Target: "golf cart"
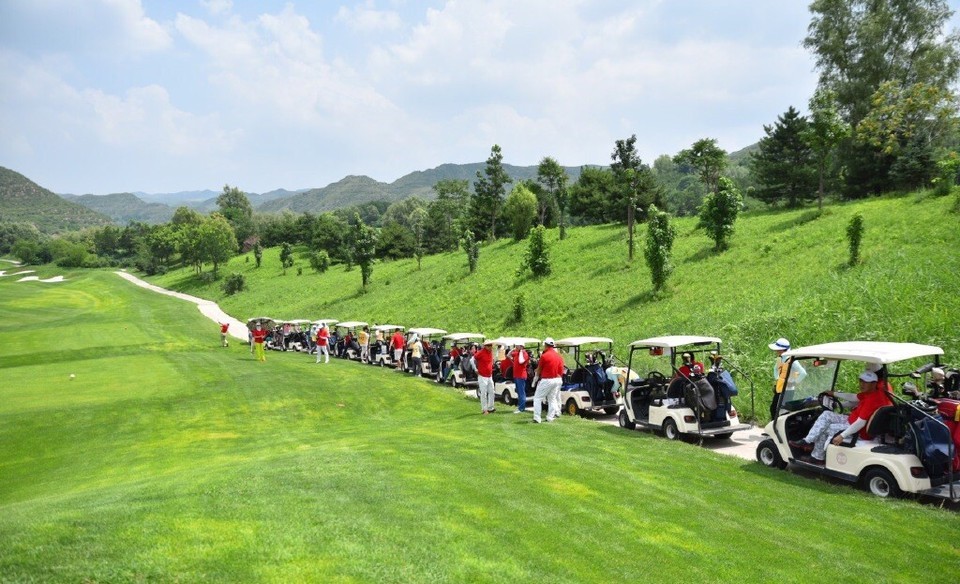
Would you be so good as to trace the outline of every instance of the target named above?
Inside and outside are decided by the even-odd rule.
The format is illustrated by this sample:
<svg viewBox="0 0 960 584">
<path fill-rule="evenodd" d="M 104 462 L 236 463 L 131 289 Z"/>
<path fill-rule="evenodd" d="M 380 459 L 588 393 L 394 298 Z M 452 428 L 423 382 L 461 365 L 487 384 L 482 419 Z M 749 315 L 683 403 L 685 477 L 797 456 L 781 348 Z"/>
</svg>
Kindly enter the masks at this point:
<svg viewBox="0 0 960 584">
<path fill-rule="evenodd" d="M 410 338 L 415 334 L 421 345 L 421 362 L 419 371 L 414 371 L 414 365 L 411 358 L 406 361 L 406 371 L 426 377 L 435 377 L 438 373 L 440 368 L 441 342 L 443 335 L 447 335 L 447 331 L 441 329 L 425 327 L 408 329 L 408 347 Z"/>
<path fill-rule="evenodd" d="M 477 374 L 473 359 L 474 358 L 466 353 L 470 345 L 475 343 L 480 344 L 486 339 L 485 335 L 477 333 L 452 333 L 443 337 L 444 345 L 448 340 L 462 352 L 453 362 L 445 364 L 451 369 L 449 375 L 451 385 L 456 388 L 478 387 Z M 449 352 L 446 357 L 449 358 Z M 440 368 L 443 369 L 443 363 Z"/>
<path fill-rule="evenodd" d="M 738 392 L 732 378 L 722 367 L 719 338 L 703 336 L 663 336 L 635 341 L 630 344 L 628 370 L 643 366 L 641 362 L 645 356 L 657 358 L 668 357 L 670 361 L 669 377 L 660 370 L 651 368 L 646 377 L 628 380 L 624 406 L 619 415 L 620 426 L 629 429 L 641 428 L 661 431 L 668 440 L 676 440 L 684 436 L 700 438 L 706 437 L 729 439 L 734 432 L 751 429 L 750 425 L 741 423 L 730 398 Z M 709 370 L 705 370 L 701 362 L 704 354 L 713 362 Z M 678 365 L 678 356 L 683 363 Z"/>
<path fill-rule="evenodd" d="M 308 352 L 310 347 L 309 336 L 309 327 L 311 321 L 304 319 L 295 319 L 282 322 L 282 331 L 283 335 L 282 342 L 282 350 L 287 351 Z"/>
<path fill-rule="evenodd" d="M 508 355 L 515 346 L 520 345 L 527 349 L 531 359 L 527 362 L 527 376 L 528 382 L 532 382 L 535 374 L 535 367 L 537 356 L 534 351 L 538 351 L 541 343 L 539 339 L 524 337 L 500 337 L 493 341 L 495 347 L 503 347 Z M 518 403 L 518 395 L 513 377 L 497 375 L 500 367 L 496 367 L 494 378 L 495 396 L 500 397 L 505 405 L 513 405 Z M 528 403 L 532 402 L 534 391 L 528 391 L 525 398 Z"/>
<path fill-rule="evenodd" d="M 358 332 L 368 323 L 360 321 L 347 321 L 345 322 L 338 322 L 335 326 L 338 340 L 337 345 L 334 349 L 335 355 L 342 358 L 359 361 L 361 352 L 359 343 L 357 339 Z M 350 337 L 349 341 L 345 339 L 348 335 Z"/>
<path fill-rule="evenodd" d="M 888 379 L 911 376 L 911 372 L 895 372 L 891 366 L 909 368 L 912 361 L 933 359 L 936 366 L 943 351 L 940 347 L 908 343 L 854 341 L 821 344 L 787 351 L 789 373 L 802 367 L 803 374 L 788 386 L 781 384 L 776 389 L 771 410 L 774 416 L 764 429 L 765 439 L 758 445 L 756 457 L 765 466 L 785 469 L 788 463 L 812 472 L 859 484 L 875 496 L 892 497 L 909 492 L 960 502 L 960 480 L 955 480 L 953 468 L 954 447 L 949 430 L 935 408 L 930 409 L 915 401 L 906 401 L 892 393 Z M 857 385 L 856 376 L 866 368 L 875 372 L 893 405 L 881 407 L 871 416 L 864 429 L 871 439 L 865 441 L 856 434 L 837 446 L 827 441 L 825 461 L 820 465 L 804 457 L 799 444 L 824 409 L 836 409 L 836 400 L 826 393 Z"/>
<path fill-rule="evenodd" d="M 384 338 L 384 342 L 377 351 L 371 346 L 371 364 L 383 367 L 388 366 L 394 366 L 392 350 L 390 343 L 392 334 L 396 331 L 405 332 L 405 327 L 397 325 L 383 324 L 374 326 L 371 332 L 375 336 L 376 331 L 382 331 Z"/>
<path fill-rule="evenodd" d="M 562 411 L 571 415 L 580 415 L 585 411 L 601 411 L 608 415 L 616 414 L 623 402 L 621 395 L 613 392 L 613 381 L 607 378 L 606 369 L 612 365 L 613 355 L 613 339 L 601 337 L 572 337 L 557 340 L 555 346 L 558 353 L 570 355 L 564 361 L 573 360 L 572 366 L 568 366 L 563 378 L 560 395 Z"/>
</svg>

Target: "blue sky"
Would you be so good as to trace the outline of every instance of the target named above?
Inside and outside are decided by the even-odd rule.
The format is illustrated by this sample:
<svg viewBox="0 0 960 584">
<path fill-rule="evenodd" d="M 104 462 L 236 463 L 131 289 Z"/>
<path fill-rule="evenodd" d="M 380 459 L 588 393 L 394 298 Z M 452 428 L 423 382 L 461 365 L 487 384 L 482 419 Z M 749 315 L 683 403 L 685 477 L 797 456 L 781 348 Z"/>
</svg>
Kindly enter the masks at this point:
<svg viewBox="0 0 960 584">
<path fill-rule="evenodd" d="M 249 192 L 324 186 L 349 174 L 364 174 L 385 182 L 448 162 L 461 163 L 485 161 L 494 142 L 502 146 L 505 163 L 532 166 L 548 155 L 565 165 L 608 164 L 614 141 L 635 134 L 643 161 L 674 153 L 702 137 L 714 137 L 730 152 L 758 141 L 767 125 L 791 105 L 803 109 L 817 82 L 811 56 L 800 46 L 810 19 L 805 0 L 696 0 L 572 1 L 558 0 L 340 1 L 4 0 L 0 4 L 0 164 L 22 173 L 44 187 L 60 193 L 168 192 L 237 186 Z"/>
</svg>

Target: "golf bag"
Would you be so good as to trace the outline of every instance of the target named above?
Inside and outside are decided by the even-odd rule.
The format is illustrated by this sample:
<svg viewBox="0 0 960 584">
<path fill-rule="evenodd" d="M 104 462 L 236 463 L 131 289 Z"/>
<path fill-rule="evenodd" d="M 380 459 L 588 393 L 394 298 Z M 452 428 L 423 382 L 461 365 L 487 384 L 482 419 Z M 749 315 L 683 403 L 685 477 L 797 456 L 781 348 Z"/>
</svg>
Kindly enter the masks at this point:
<svg viewBox="0 0 960 584">
<path fill-rule="evenodd" d="M 687 406 L 699 412 L 701 421 L 712 421 L 714 414 L 718 409 L 717 397 L 713 387 L 706 379 L 701 377 L 686 384 L 684 389 Z"/>
<path fill-rule="evenodd" d="M 953 439 L 948 428 L 944 424 L 923 415 L 919 419 L 909 422 L 908 441 L 912 442 L 915 452 L 932 480 L 940 479 L 948 472 L 948 465 L 954 464 L 949 455 L 950 450 Z"/>
</svg>

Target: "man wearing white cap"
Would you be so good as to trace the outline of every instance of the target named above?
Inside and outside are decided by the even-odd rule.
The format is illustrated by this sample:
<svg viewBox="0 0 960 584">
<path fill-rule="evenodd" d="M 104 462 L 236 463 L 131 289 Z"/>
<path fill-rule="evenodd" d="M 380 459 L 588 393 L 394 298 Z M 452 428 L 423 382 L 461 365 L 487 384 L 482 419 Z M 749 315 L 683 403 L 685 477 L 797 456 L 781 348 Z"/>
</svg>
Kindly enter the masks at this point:
<svg viewBox="0 0 960 584">
<path fill-rule="evenodd" d="M 559 397 L 564 367 L 563 358 L 555 351 L 555 341 L 549 337 L 544 340 L 544 350 L 540 357 L 534 382 L 536 389 L 533 400 L 533 422 L 541 423 L 541 404 L 546 401 L 548 410 L 547 415 L 547 423 L 560 416 Z"/>
<path fill-rule="evenodd" d="M 480 398 L 482 414 L 486 415 L 495 411 L 494 397 L 495 398 L 493 378 L 493 355 L 491 348 L 493 341 L 489 339 L 484 341 L 482 349 L 476 352 L 474 356 L 478 377 L 478 397 Z"/>
<path fill-rule="evenodd" d="M 792 400 L 792 395 L 796 385 L 806 376 L 806 372 L 799 362 L 794 363 L 792 368 L 789 366 L 788 359 L 783 357 L 783 354 L 790 349 L 790 341 L 785 338 L 780 338 L 767 346 L 776 353 L 777 357 L 775 361 L 774 371 L 775 389 L 776 393 L 786 392 L 783 402 L 787 402 Z M 775 416 L 775 412 L 771 411 L 771 417 Z M 788 368 L 790 373 L 789 378 L 787 378 Z"/>
<path fill-rule="evenodd" d="M 871 438 L 864 429 L 870 418 L 876 410 L 884 406 L 893 405 L 885 392 L 878 390 L 878 378 L 875 372 L 865 369 L 859 376 L 860 393 L 855 395 L 847 393 L 826 392 L 831 396 L 841 400 L 847 406 L 854 405 L 849 415 L 844 415 L 828 410 L 822 412 L 805 437 L 799 441 L 789 441 L 790 446 L 801 451 L 810 451 L 812 457 L 805 461 L 821 465 L 825 461 L 827 442 L 838 445 L 845 439 L 859 433 L 861 439 L 867 440 Z"/>
</svg>

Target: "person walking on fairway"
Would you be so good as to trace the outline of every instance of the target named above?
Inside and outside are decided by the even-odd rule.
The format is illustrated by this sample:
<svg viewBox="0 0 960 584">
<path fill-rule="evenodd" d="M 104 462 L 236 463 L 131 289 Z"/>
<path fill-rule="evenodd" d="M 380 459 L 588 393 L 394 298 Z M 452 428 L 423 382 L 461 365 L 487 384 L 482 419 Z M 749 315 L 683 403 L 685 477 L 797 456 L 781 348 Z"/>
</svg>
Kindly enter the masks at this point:
<svg viewBox="0 0 960 584">
<path fill-rule="evenodd" d="M 325 355 L 325 359 L 324 363 L 329 363 L 329 332 L 327 326 L 323 325 L 317 332 L 317 342 L 316 363 L 321 363 L 321 355 Z"/>
<path fill-rule="evenodd" d="M 257 322 L 253 331 L 251 331 L 255 357 L 258 362 L 265 362 L 264 343 L 267 335 L 267 331 L 263 329 L 262 324 Z"/>
<path fill-rule="evenodd" d="M 544 350 L 539 360 L 535 377 L 536 390 L 533 400 L 533 423 L 541 423 L 541 406 L 545 400 L 548 409 L 546 421 L 551 422 L 560 415 L 559 396 L 562 380 L 564 365 L 562 357 L 556 352 L 554 339 L 548 336 L 544 341 Z"/>
<path fill-rule="evenodd" d="M 229 347 L 228 338 L 229 323 L 219 323 L 220 325 L 221 339 L 221 343 L 222 347 Z"/>
<path fill-rule="evenodd" d="M 480 399 L 482 414 L 485 415 L 495 411 L 494 402 L 493 363 L 494 356 L 491 350 L 493 342 L 490 338 L 484 341 L 483 346 L 474 356 L 478 378 L 478 395 Z"/>
</svg>

